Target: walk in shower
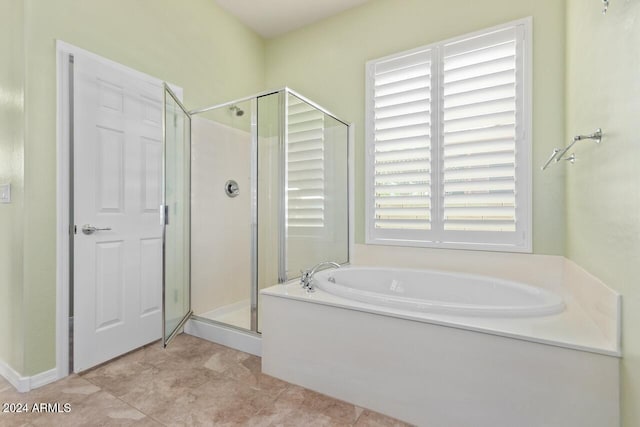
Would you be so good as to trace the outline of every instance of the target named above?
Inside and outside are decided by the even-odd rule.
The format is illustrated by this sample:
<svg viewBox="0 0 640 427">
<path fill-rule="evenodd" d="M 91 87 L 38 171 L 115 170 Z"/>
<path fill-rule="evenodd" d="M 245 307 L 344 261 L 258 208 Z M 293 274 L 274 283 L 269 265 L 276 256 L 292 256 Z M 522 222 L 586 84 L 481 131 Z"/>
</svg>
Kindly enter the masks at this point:
<svg viewBox="0 0 640 427">
<path fill-rule="evenodd" d="M 167 87 L 165 106 L 165 269 L 164 274 L 165 342 L 189 318 L 255 333 L 260 333 L 260 290 L 300 276 L 300 271 L 322 261 L 349 262 L 349 125 L 309 100 L 287 88 L 201 109 L 187 111 Z M 190 200 L 184 199 L 184 194 L 190 194 Z"/>
</svg>

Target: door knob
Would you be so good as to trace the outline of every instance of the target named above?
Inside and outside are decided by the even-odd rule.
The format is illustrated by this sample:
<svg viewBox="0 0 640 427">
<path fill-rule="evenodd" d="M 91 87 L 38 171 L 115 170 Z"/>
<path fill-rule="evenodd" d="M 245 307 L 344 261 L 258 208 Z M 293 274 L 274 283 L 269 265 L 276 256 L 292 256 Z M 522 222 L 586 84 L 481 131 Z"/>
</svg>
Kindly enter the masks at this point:
<svg viewBox="0 0 640 427">
<path fill-rule="evenodd" d="M 110 227 L 103 228 L 99 228 L 92 226 L 88 224 L 86 224 L 82 226 L 82 232 L 87 235 L 93 234 L 94 232 L 99 231 L 111 231 Z"/>
</svg>

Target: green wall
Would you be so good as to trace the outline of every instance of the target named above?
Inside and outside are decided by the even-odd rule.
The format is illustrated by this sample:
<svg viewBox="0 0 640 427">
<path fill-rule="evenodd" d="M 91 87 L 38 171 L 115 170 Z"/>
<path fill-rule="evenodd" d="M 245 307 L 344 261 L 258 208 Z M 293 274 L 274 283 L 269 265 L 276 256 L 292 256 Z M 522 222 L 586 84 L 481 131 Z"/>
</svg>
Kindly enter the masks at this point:
<svg viewBox="0 0 640 427">
<path fill-rule="evenodd" d="M 562 169 L 558 168 L 542 173 L 539 168 L 553 149 L 564 141 L 564 120 L 565 2 L 556 0 L 484 0 L 480 2 L 467 0 L 430 1 L 420 0 L 374 0 L 339 15 L 268 41 L 266 47 L 266 82 L 268 87 L 289 86 L 314 100 L 342 118 L 355 123 L 356 179 L 356 243 L 364 243 L 364 138 L 363 133 L 364 115 L 365 61 L 529 16 L 533 16 L 534 51 L 533 113 L 533 240 L 535 253 L 561 255 L 564 251 L 564 178 Z"/>
<path fill-rule="evenodd" d="M 634 138 L 640 105 L 640 62 L 639 3 L 613 1 L 608 16 L 601 16 L 600 3 L 581 0 L 495 0 L 473 1 L 377 0 L 280 37 L 264 41 L 209 0 L 190 0 L 188 4 L 169 0 L 0 0 L 0 167 L 0 181 L 13 183 L 14 204 L 0 206 L 0 235 L 11 237 L 0 242 L 0 359 L 27 376 L 55 367 L 55 254 L 56 103 L 55 39 L 59 39 L 184 87 L 186 106 L 196 107 L 225 101 L 266 89 L 288 85 L 356 125 L 356 241 L 364 242 L 364 64 L 368 60 L 527 16 L 534 16 L 534 133 L 533 137 L 534 253 L 568 256 L 623 294 L 625 326 L 640 322 L 640 287 L 635 283 L 640 275 L 640 265 L 634 260 L 640 256 L 640 209 L 639 174 L 634 173 L 640 148 Z M 624 327 L 623 392 L 625 425 L 640 425 L 640 409 L 632 403 L 640 400 L 640 337 Z M 563 145 L 574 133 L 589 132 L 600 125 L 607 134 L 601 146 L 583 143 L 575 149 L 580 160 L 573 166 L 556 165 L 543 173 L 538 168 L 554 147 Z"/>
<path fill-rule="evenodd" d="M 640 334 L 637 329 L 640 324 L 640 171 L 640 140 L 638 123 L 640 119 L 640 3 L 636 1 L 612 1 L 607 15 L 602 15 L 600 2 L 586 2 L 582 0 L 567 0 L 567 68 L 566 139 L 601 127 L 605 135 L 599 146 L 589 142 L 580 142 L 575 147 L 577 163 L 568 168 L 566 187 L 567 209 L 567 256 L 615 289 L 623 295 L 623 350 L 622 369 L 624 426 L 640 426 Z"/>
<path fill-rule="evenodd" d="M 262 90 L 264 86 L 264 41 L 210 0 L 191 0 L 187 3 L 168 0 L 55 0 L 24 0 L 26 63 L 25 81 L 26 85 L 25 111 L 26 131 L 24 149 L 25 154 L 24 235 L 24 360 L 23 375 L 31 375 L 53 368 L 55 364 L 56 222 L 56 71 L 55 40 L 59 39 L 146 73 L 184 87 L 186 106 L 193 108 L 214 104 Z"/>
<path fill-rule="evenodd" d="M 0 109 L 0 184 L 12 183 L 12 204 L 0 204 L 0 282 L 0 359 L 19 373 L 24 368 L 23 337 L 22 272 L 23 260 L 22 256 L 23 238 L 23 182 L 24 170 L 23 166 L 24 128 L 24 84 L 23 80 L 24 70 L 23 10 L 22 3 L 14 0 L 0 0 Z"/>
</svg>

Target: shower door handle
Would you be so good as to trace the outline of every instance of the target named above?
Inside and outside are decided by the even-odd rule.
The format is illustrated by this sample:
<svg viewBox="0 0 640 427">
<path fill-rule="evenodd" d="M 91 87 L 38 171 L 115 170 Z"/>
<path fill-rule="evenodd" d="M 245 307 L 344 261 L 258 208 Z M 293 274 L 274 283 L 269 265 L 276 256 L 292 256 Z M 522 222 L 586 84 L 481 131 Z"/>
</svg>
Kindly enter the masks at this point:
<svg viewBox="0 0 640 427">
<path fill-rule="evenodd" d="M 82 226 L 82 232 L 86 235 L 90 235 L 96 232 L 97 231 L 109 231 L 113 230 L 110 227 L 100 228 L 95 227 L 88 224 L 86 224 Z"/>
</svg>

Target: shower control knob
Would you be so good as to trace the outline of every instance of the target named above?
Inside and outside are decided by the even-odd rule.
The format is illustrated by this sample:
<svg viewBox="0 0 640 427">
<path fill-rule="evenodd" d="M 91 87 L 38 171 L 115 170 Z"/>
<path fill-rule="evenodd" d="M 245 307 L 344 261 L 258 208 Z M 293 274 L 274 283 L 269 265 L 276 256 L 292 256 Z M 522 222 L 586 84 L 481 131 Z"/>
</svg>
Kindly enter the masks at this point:
<svg viewBox="0 0 640 427">
<path fill-rule="evenodd" d="M 233 198 L 239 195 L 239 187 L 238 183 L 234 180 L 228 180 L 225 184 L 225 191 L 227 195 L 228 196 L 232 198 Z"/>
</svg>

